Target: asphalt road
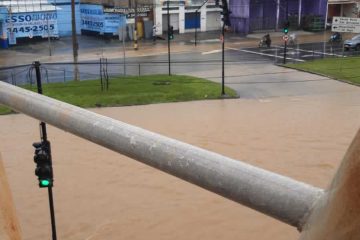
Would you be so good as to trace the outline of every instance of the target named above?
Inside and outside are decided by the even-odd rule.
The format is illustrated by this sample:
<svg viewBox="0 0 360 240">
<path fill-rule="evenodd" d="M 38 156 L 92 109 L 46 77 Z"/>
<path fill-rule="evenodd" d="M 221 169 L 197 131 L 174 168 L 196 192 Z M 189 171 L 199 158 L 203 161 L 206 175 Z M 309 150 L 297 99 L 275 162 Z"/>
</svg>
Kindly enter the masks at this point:
<svg viewBox="0 0 360 240">
<path fill-rule="evenodd" d="M 341 43 L 333 43 L 333 44 L 325 42 L 316 42 L 314 43 L 294 44 L 290 44 L 287 46 L 286 57 L 286 62 L 301 62 L 318 59 L 330 57 L 340 57 L 355 56 L 360 54 L 360 52 L 354 51 L 343 51 Z M 262 48 L 250 48 L 236 49 L 239 51 L 255 54 L 261 56 L 265 58 L 273 59 L 277 63 L 283 63 L 284 57 L 284 45 L 273 45 L 269 48 L 264 47 Z"/>
<path fill-rule="evenodd" d="M 337 89 L 341 83 L 316 75 L 298 72 L 294 70 L 278 67 L 273 63 L 282 63 L 284 51 L 284 47 L 275 45 L 270 48 L 227 48 L 225 58 L 225 84 L 235 89 L 241 98 L 265 98 L 283 96 L 296 96 L 314 94 L 319 94 Z M 209 79 L 221 83 L 221 48 L 206 52 L 190 52 L 171 54 L 171 73 L 193 75 Z M 156 55 L 126 59 L 126 69 L 122 58 L 109 60 L 107 65 L 102 66 L 110 77 L 124 74 L 129 75 L 158 74 L 169 74 L 168 54 Z M 318 58 L 339 56 L 343 54 L 341 47 L 324 43 L 312 43 L 289 46 L 287 54 L 287 62 L 302 62 Z M 73 79 L 74 69 L 73 65 L 68 63 L 60 64 L 42 64 L 43 82 L 65 82 Z M 0 79 L 18 84 L 34 82 L 35 72 L 28 67 L 19 68 L 1 71 Z M 78 65 L 81 80 L 98 79 L 100 75 L 100 68 L 99 61 L 87 61 Z M 357 54 L 357 52 L 343 52 L 348 55 Z"/>
</svg>

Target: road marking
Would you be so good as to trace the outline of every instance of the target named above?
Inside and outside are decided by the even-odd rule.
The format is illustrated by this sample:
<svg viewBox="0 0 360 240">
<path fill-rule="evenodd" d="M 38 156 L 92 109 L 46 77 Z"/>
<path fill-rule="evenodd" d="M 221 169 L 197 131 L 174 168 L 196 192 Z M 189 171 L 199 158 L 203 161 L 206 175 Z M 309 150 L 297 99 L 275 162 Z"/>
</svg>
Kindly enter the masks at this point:
<svg viewBox="0 0 360 240">
<path fill-rule="evenodd" d="M 264 56 L 268 56 L 278 58 L 283 59 L 283 56 L 279 56 L 271 54 L 262 53 L 254 51 L 246 50 L 242 49 L 230 48 L 226 48 L 229 49 L 242 52 L 250 53 Z M 305 60 L 298 59 L 294 58 L 290 58 L 288 57 L 285 59 L 292 60 L 301 62 L 305 62 Z"/>
<path fill-rule="evenodd" d="M 221 41 L 217 38 L 215 39 L 209 39 L 201 40 L 197 40 L 198 43 L 202 42 L 203 43 L 210 43 L 219 42 Z M 195 42 L 195 40 L 190 40 L 190 42 Z"/>
<path fill-rule="evenodd" d="M 300 56 L 303 58 L 314 57 L 320 57 L 320 55 L 315 55 L 309 54 L 311 55 L 304 55 Z"/>
<path fill-rule="evenodd" d="M 223 50 L 218 49 L 220 50 L 214 50 L 200 53 L 203 55 L 212 54 L 221 52 Z"/>
<path fill-rule="evenodd" d="M 329 53 L 316 51 L 307 50 L 299 48 L 298 49 L 296 48 L 288 47 L 288 49 L 295 50 L 303 52 L 312 53 L 323 55 L 334 56 L 342 57 L 342 55 Z M 274 46 L 282 49 L 284 49 L 284 47 L 280 46 Z"/>
</svg>

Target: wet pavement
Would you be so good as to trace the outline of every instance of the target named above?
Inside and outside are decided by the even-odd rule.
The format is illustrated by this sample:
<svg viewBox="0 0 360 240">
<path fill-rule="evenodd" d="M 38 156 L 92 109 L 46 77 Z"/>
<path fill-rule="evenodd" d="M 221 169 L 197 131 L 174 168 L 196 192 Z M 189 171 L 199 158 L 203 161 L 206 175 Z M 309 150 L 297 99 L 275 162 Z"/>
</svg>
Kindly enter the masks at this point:
<svg viewBox="0 0 360 240">
<path fill-rule="evenodd" d="M 20 46 L 15 46 L 8 49 L 0 49 L 0 67 L 27 64 L 31 64 L 34 60 L 38 60 L 42 62 L 56 62 L 73 61 L 72 52 L 72 42 L 71 37 L 65 37 L 58 40 L 51 40 L 51 52 L 52 56 L 49 56 L 49 45 L 46 39 L 40 42 L 25 43 Z M 82 36 L 78 36 L 79 48 L 79 61 L 96 60 L 102 57 L 110 59 L 123 58 L 123 43 L 116 39 L 105 39 L 93 36 Z M 175 35 L 175 39 L 171 41 L 171 52 L 200 52 L 209 51 L 221 48 L 219 31 L 198 33 L 197 47 L 194 43 L 194 33 L 179 34 Z M 151 56 L 167 53 L 167 40 L 159 40 L 154 44 L 152 40 L 140 40 L 138 50 L 134 50 L 132 41 L 125 42 L 125 51 L 128 58 L 134 57 Z M 259 40 L 265 33 L 250 34 L 246 37 L 241 36 L 233 33 L 226 33 L 226 48 L 256 48 Z M 297 32 L 298 43 L 310 43 L 328 41 L 331 32 L 317 33 L 299 31 Z M 283 45 L 282 32 L 271 32 L 272 40 L 274 45 Z M 344 40 L 352 35 L 348 34 L 343 36 Z"/>
<path fill-rule="evenodd" d="M 252 53 L 241 53 L 245 58 L 237 63 L 226 65 L 226 84 L 237 90 L 241 99 L 190 102 L 129 107 L 92 109 L 96 112 L 233 158 L 324 188 L 328 185 L 359 126 L 360 112 L 360 91 L 358 87 L 315 75 L 275 66 L 272 59 L 256 56 L 256 62 L 247 62 Z M 54 194 L 59 238 L 71 240 L 84 239 L 150 239 L 190 239 L 231 239 L 294 240 L 299 238 L 299 232 L 294 228 L 182 181 L 62 131 L 49 126 L 49 138 L 52 143 L 55 178 Z M 20 114 L 0 116 L 0 149 L 8 175 L 23 233 L 27 240 L 45 239 L 50 236 L 49 220 L 48 215 L 47 193 L 38 188 L 34 174 L 33 150 L 31 143 L 39 139 L 38 121 Z M 190 74 L 220 81 L 220 66 L 193 69 Z M 200 44 L 196 53 L 210 59 L 219 57 L 219 44 Z M 257 43 L 255 38 L 235 41 L 228 52 L 234 58 L 239 55 L 240 41 L 243 46 Z M 177 42 L 174 49 L 190 51 L 194 49 L 185 43 Z M 93 50 L 89 51 L 89 59 L 96 56 Z M 156 43 L 159 52 L 166 47 Z M 156 53 L 149 46 L 148 55 Z M 104 56 L 113 56 L 109 49 Z M 185 52 L 182 58 L 190 53 Z"/>
<path fill-rule="evenodd" d="M 264 33 L 250 34 L 246 38 L 231 34 L 227 34 L 226 44 L 225 73 L 225 84 L 236 90 L 241 98 L 252 98 L 259 99 L 280 96 L 297 96 L 319 94 L 329 91 L 335 91 L 338 87 L 336 82 L 324 77 L 298 72 L 294 70 L 280 68 L 274 65 L 283 61 L 283 48 L 281 38 L 282 32 L 271 33 L 273 41 L 272 48 L 258 48 L 257 43 Z M 151 41 L 145 40 L 140 41 L 139 51 L 133 50 L 131 41 L 126 43 L 126 59 L 124 67 L 123 48 L 122 43 L 114 39 L 111 40 L 79 35 L 80 47 L 79 61 L 83 64 L 79 65 L 80 79 L 96 79 L 100 78 L 99 58 L 103 57 L 108 58 L 109 63 L 107 67 L 109 76 L 155 74 L 168 74 L 168 67 L 167 40 L 158 40 L 155 44 Z M 221 82 L 221 45 L 216 32 L 198 34 L 198 46 L 194 45 L 193 33 L 174 36 L 175 40 L 171 42 L 171 73 L 176 74 L 186 74 L 209 79 L 214 81 Z M 42 72 L 44 82 L 64 82 L 72 80 L 74 75 L 74 67 L 70 64 L 64 64 L 64 62 L 72 62 L 71 38 L 65 38 L 54 42 L 53 57 L 46 56 L 47 50 L 47 42 L 35 43 L 16 47 L 0 52 L 10 55 L 1 58 L 0 61 L 19 64 L 29 62 L 30 56 L 34 61 L 38 55 L 41 62 L 46 62 L 50 64 L 43 64 Z M 339 46 L 330 45 L 324 42 L 314 42 L 326 40 L 330 36 L 330 32 L 320 33 L 297 32 L 298 42 L 302 43 L 288 47 L 287 56 L 287 62 L 299 62 L 326 57 L 343 56 Z M 29 83 L 34 82 L 34 71 L 28 66 L 0 71 L 0 79 L 17 84 Z"/>
</svg>

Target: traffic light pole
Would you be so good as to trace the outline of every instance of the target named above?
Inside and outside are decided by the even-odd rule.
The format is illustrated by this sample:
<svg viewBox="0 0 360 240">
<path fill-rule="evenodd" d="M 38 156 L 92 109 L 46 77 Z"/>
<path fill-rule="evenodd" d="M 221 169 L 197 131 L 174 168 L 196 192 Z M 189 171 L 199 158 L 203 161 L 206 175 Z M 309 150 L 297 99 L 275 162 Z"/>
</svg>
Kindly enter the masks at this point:
<svg viewBox="0 0 360 240">
<path fill-rule="evenodd" d="M 55 216 L 54 207 L 53 195 L 52 188 L 52 184 L 47 187 L 48 189 L 49 204 L 50 210 L 51 223 L 52 231 L 52 239 L 55 240 L 57 239 L 56 232 Z M 37 90 L 39 94 L 42 94 L 41 72 L 40 71 L 40 61 L 36 61 L 32 64 L 35 68 L 37 85 Z M 47 137 L 46 123 L 44 122 L 40 122 L 40 129 L 41 141 L 44 142 L 48 142 Z M 50 143 L 49 145 L 49 150 L 50 160 L 51 162 L 51 154 Z"/>
<path fill-rule="evenodd" d="M 222 86 L 221 95 L 224 96 L 225 94 L 225 67 L 224 62 L 225 54 L 224 50 L 225 52 L 225 35 L 224 37 L 225 31 L 225 23 L 223 20 L 222 33 Z"/>
<path fill-rule="evenodd" d="M 286 64 L 286 59 L 287 49 L 287 45 L 288 35 L 287 37 L 289 25 L 288 14 L 288 0 L 286 0 L 286 15 L 285 32 L 286 40 L 284 40 L 284 55 L 283 64 Z"/>
<path fill-rule="evenodd" d="M 284 53 L 283 60 L 283 64 L 286 64 L 287 50 L 287 40 L 284 40 Z M 286 34 L 285 36 L 287 36 Z"/>
<path fill-rule="evenodd" d="M 170 77 L 171 74 L 171 64 L 170 47 L 170 22 L 169 5 L 169 0 L 167 2 L 167 13 L 168 29 L 167 27 L 168 35 L 167 33 L 168 37 L 168 73 Z"/>
</svg>

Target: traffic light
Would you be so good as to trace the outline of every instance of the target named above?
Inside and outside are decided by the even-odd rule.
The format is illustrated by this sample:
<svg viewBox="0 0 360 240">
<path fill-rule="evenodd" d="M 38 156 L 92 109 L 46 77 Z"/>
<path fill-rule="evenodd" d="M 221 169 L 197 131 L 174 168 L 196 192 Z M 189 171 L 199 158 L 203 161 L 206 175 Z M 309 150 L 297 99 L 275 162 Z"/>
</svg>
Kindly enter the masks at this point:
<svg viewBox="0 0 360 240">
<path fill-rule="evenodd" d="M 174 33 L 173 26 L 170 26 L 169 31 L 169 35 L 168 33 L 169 40 L 175 39 L 174 38 Z"/>
<path fill-rule="evenodd" d="M 33 145 L 35 149 L 34 161 L 36 164 L 35 175 L 38 176 L 39 184 L 39 188 L 52 187 L 53 185 L 53 177 L 52 164 L 50 150 L 50 142 L 48 141 L 42 141 L 44 142 L 39 142 L 33 143 Z"/>
<path fill-rule="evenodd" d="M 286 34 L 288 34 L 289 30 L 288 29 L 290 25 L 290 22 L 288 21 L 287 20 L 284 24 L 283 32 Z"/>
<path fill-rule="evenodd" d="M 220 14 L 222 15 L 222 19 L 225 25 L 230 27 L 231 25 L 230 19 L 230 15 L 232 12 L 228 9 L 227 0 L 222 0 L 222 12 Z"/>
</svg>

